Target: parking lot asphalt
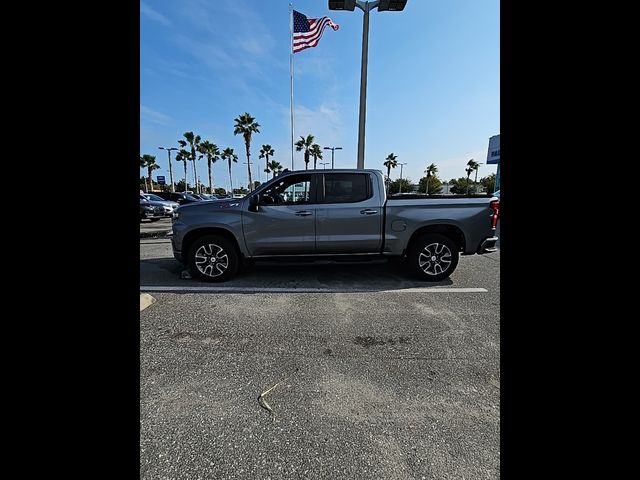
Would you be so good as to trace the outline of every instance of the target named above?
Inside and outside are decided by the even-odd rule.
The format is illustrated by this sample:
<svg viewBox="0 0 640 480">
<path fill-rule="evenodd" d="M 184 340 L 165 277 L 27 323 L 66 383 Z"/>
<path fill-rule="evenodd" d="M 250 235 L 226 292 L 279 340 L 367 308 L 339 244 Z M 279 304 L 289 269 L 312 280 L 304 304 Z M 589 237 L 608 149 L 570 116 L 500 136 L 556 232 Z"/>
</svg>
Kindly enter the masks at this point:
<svg viewBox="0 0 640 480">
<path fill-rule="evenodd" d="M 359 478 L 494 479 L 500 477 L 500 389 L 499 254 L 463 257 L 451 278 L 433 285 L 417 281 L 404 272 L 401 263 L 380 261 L 367 264 L 258 264 L 225 284 L 210 284 L 180 278 L 181 267 L 172 257 L 168 240 L 140 239 L 140 286 L 157 301 L 140 313 L 140 385 L 141 391 L 140 478 Z M 283 381 L 264 397 L 276 416 L 259 404 L 258 395 Z M 199 293 L 191 293 L 187 288 L 203 288 Z"/>
</svg>

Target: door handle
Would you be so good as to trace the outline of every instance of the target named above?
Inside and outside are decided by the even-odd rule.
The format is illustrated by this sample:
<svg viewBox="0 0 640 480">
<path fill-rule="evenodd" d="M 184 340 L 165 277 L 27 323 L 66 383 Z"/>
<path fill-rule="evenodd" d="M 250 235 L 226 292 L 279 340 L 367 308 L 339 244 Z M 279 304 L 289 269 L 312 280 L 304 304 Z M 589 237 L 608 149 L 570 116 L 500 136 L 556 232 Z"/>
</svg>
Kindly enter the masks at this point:
<svg viewBox="0 0 640 480">
<path fill-rule="evenodd" d="M 364 209 L 360 211 L 360 214 L 368 215 L 377 214 L 378 212 L 377 210 L 371 209 Z"/>
<path fill-rule="evenodd" d="M 295 215 L 298 216 L 307 216 L 312 215 L 312 212 L 308 210 L 301 210 L 303 211 L 299 211 L 295 212 Z"/>
</svg>

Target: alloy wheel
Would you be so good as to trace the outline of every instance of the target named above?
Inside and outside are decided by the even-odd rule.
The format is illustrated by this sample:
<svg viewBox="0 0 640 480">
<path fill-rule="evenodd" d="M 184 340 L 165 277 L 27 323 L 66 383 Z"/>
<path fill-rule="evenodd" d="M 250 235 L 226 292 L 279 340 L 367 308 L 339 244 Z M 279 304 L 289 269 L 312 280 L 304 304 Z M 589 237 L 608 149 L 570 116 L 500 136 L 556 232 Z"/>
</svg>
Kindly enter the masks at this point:
<svg viewBox="0 0 640 480">
<path fill-rule="evenodd" d="M 418 256 L 418 261 L 419 267 L 426 275 L 435 276 L 447 271 L 451 265 L 452 261 L 452 254 L 449 248 L 445 245 L 441 243 L 431 243 L 424 247 Z"/>
<path fill-rule="evenodd" d="M 209 277 L 214 278 L 223 274 L 229 266 L 229 259 L 225 250 L 218 245 L 211 243 L 200 246 L 195 253 L 195 265 L 200 273 Z"/>
</svg>

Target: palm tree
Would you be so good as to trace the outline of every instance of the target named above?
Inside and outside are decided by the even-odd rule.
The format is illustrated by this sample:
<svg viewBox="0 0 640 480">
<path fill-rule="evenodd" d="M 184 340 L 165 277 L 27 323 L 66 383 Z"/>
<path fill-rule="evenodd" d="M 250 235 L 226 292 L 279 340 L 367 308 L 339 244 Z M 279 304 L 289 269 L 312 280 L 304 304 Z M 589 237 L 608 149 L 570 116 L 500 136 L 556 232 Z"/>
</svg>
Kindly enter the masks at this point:
<svg viewBox="0 0 640 480">
<path fill-rule="evenodd" d="M 198 188 L 198 183 L 196 165 L 197 158 L 196 157 L 196 152 L 198 149 L 201 139 L 200 135 L 195 135 L 190 131 L 183 134 L 186 141 L 182 140 L 178 140 L 178 142 L 183 148 L 189 145 L 191 149 L 190 159 L 193 161 L 194 175 L 194 185 Z"/>
<path fill-rule="evenodd" d="M 199 151 L 204 154 L 207 158 L 208 170 L 209 193 L 214 193 L 212 177 L 212 163 L 214 163 L 220 159 L 220 151 L 216 145 L 208 141 L 203 141 L 199 147 Z"/>
<path fill-rule="evenodd" d="M 147 168 L 148 176 L 147 175 L 149 186 L 149 192 L 153 191 L 152 176 L 152 171 L 161 167 L 155 163 L 155 156 L 147 154 L 140 157 L 140 164 L 142 168 Z"/>
<path fill-rule="evenodd" d="M 140 163 L 140 167 L 141 169 L 146 167 L 146 160 L 145 156 L 141 156 L 139 157 Z M 145 178 L 145 187 L 143 188 L 147 188 L 147 181 Z"/>
<path fill-rule="evenodd" d="M 247 161 L 248 175 L 250 190 L 251 192 L 253 189 L 253 184 L 251 175 L 250 160 L 250 148 L 252 133 L 259 133 L 258 127 L 260 126 L 249 113 L 246 112 L 234 120 L 236 123 L 234 127 L 234 135 L 242 134 L 245 142 Z"/>
<path fill-rule="evenodd" d="M 312 155 L 314 159 L 314 171 L 316 168 L 317 160 L 318 158 L 323 159 L 321 147 L 317 144 L 313 144 L 310 150 L 311 157 Z"/>
<path fill-rule="evenodd" d="M 467 174 L 467 194 L 469 194 L 469 178 L 471 173 L 475 170 L 476 172 L 476 178 L 477 176 L 477 171 L 479 167 L 479 164 L 472 159 L 470 159 L 467 164 L 468 169 L 467 167 L 465 170 Z"/>
<path fill-rule="evenodd" d="M 474 184 L 475 188 L 474 188 L 476 195 L 478 192 L 478 184 L 477 179 L 479 166 L 483 164 L 482 163 L 478 163 L 476 162 L 474 167 L 475 173 Z"/>
<path fill-rule="evenodd" d="M 282 166 L 278 161 L 273 160 L 267 164 L 267 168 L 265 170 L 266 173 L 273 172 L 273 177 L 271 178 L 275 178 L 276 172 L 278 172 L 282 171 L 283 167 Z"/>
<path fill-rule="evenodd" d="M 199 177 L 197 176 L 197 172 L 196 174 L 196 192 L 198 193 L 202 193 L 202 184 Z M 204 157 L 204 155 L 203 154 L 199 154 L 197 157 L 197 159 L 198 161 Z"/>
<path fill-rule="evenodd" d="M 187 177 L 187 161 L 189 160 L 190 156 L 189 152 L 184 149 L 180 149 L 176 155 L 176 161 L 183 161 L 184 165 L 184 172 L 185 184 L 184 191 L 186 192 L 188 188 Z"/>
<path fill-rule="evenodd" d="M 234 153 L 234 149 L 231 148 L 227 148 L 222 152 L 221 157 L 223 160 L 227 159 L 228 161 L 229 178 L 230 182 L 231 193 L 233 196 L 233 188 L 231 171 L 232 161 L 237 163 L 238 156 Z"/>
<path fill-rule="evenodd" d="M 428 194 L 429 185 L 429 181 L 430 177 L 436 173 L 437 173 L 438 169 L 436 165 L 432 163 L 427 168 L 424 172 L 425 173 L 427 177 L 426 184 L 426 192 L 424 193 Z"/>
<path fill-rule="evenodd" d="M 387 169 L 387 191 L 389 191 L 390 173 L 391 168 L 396 168 L 397 166 L 397 156 L 393 154 L 393 152 L 387 156 L 385 160 L 386 160 L 383 164 Z"/>
<path fill-rule="evenodd" d="M 302 136 L 300 138 L 296 143 L 296 151 L 300 151 L 304 150 L 305 171 L 307 170 L 309 161 L 310 152 L 312 145 L 314 141 L 314 135 L 309 134 L 306 138 Z"/>
<path fill-rule="evenodd" d="M 268 144 L 264 144 L 261 149 L 260 152 L 259 158 L 266 158 L 266 167 L 265 171 L 268 175 L 269 171 L 269 156 L 273 156 L 274 154 L 274 149 Z"/>
</svg>

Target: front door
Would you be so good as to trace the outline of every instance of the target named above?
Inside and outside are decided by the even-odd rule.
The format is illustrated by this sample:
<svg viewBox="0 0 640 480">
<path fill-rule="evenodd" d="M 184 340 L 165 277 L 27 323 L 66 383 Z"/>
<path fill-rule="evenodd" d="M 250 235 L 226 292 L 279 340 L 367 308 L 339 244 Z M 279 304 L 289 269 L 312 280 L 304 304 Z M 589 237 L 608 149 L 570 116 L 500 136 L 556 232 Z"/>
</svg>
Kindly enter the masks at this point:
<svg viewBox="0 0 640 480">
<path fill-rule="evenodd" d="M 260 192 L 261 198 L 257 212 L 245 211 L 243 221 L 244 235 L 247 248 L 252 256 L 271 255 L 304 254 L 315 254 L 315 228 L 316 206 L 312 200 L 315 196 L 315 182 L 312 182 L 313 174 L 293 174 L 277 181 L 268 188 Z"/>
</svg>

